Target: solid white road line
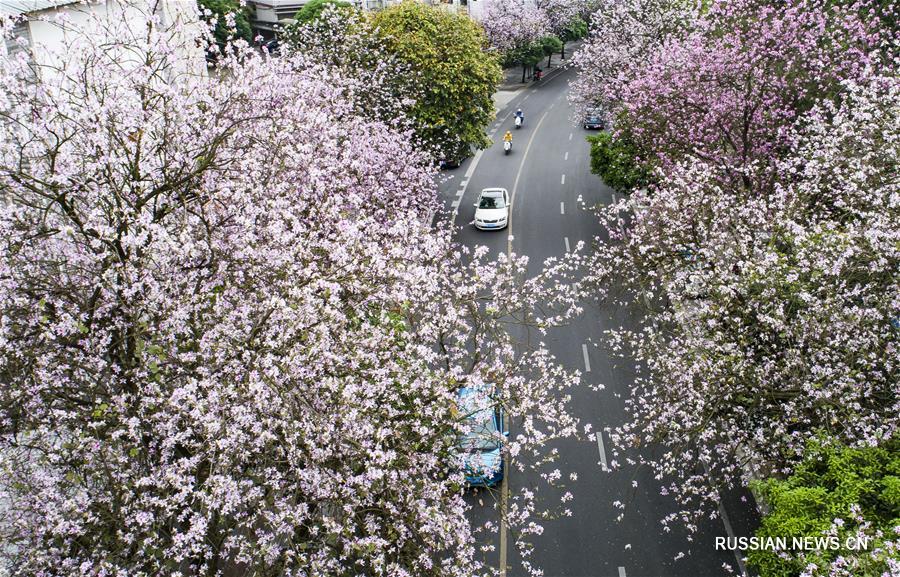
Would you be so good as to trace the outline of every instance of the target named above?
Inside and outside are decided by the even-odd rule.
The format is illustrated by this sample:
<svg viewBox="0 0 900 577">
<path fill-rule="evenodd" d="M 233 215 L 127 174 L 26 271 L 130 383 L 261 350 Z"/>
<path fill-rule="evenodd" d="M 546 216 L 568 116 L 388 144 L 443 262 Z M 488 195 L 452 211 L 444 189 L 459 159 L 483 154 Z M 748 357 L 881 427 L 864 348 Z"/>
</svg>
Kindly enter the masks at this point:
<svg viewBox="0 0 900 577">
<path fill-rule="evenodd" d="M 567 151 L 564 156 L 564 160 L 568 160 L 569 152 Z"/>
<path fill-rule="evenodd" d="M 564 237 L 565 247 L 567 253 L 571 251 L 568 237 Z"/>
<path fill-rule="evenodd" d="M 604 442 L 602 435 L 602 430 L 598 429 L 596 436 L 600 458 L 601 464 L 601 468 L 604 472 L 608 472 L 608 465 Z"/>
<path fill-rule="evenodd" d="M 591 372 L 591 369 L 589 356 L 588 349 L 586 344 L 582 344 L 582 349 L 584 361 L 586 372 Z"/>
<path fill-rule="evenodd" d="M 561 184 L 564 185 L 565 183 L 565 174 L 562 174 L 561 179 Z"/>
<path fill-rule="evenodd" d="M 561 202 L 560 205 L 561 214 L 565 215 L 565 211 L 564 202 Z"/>
<path fill-rule="evenodd" d="M 626 575 L 625 568 L 621 566 L 619 568 L 618 566 L 618 571 L 619 577 L 627 577 Z"/>
</svg>

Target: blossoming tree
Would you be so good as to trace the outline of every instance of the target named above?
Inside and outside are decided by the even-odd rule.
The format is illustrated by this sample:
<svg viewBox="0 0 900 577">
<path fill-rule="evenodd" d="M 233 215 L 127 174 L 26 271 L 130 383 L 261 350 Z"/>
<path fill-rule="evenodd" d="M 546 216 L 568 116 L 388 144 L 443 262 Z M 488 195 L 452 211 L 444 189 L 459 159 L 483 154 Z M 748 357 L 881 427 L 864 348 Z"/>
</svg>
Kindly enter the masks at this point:
<svg viewBox="0 0 900 577">
<path fill-rule="evenodd" d="M 506 64 L 521 64 L 523 68 L 522 82 L 524 82 L 527 67 L 543 57 L 543 49 L 539 45 L 539 41 L 551 33 L 550 23 L 545 12 L 532 3 L 521 0 L 490 0 L 484 9 L 481 20 L 481 24 L 485 31 L 490 46 L 500 52 Z"/>
<path fill-rule="evenodd" d="M 574 311 L 564 262 L 526 283 L 522 258 L 488 263 L 482 250 L 465 256 L 446 231 L 434 231 L 421 218 L 435 202 L 427 159 L 398 130 L 356 113 L 354 101 L 366 83 L 294 56 L 275 59 L 252 52 L 241 42 L 223 52 L 214 75 L 199 75 L 179 66 L 175 40 L 194 41 L 195 28 L 169 27 L 150 13 L 145 27 L 110 18 L 69 23 L 57 70 L 33 69 L 25 54 L 0 61 L 0 479 L 2 563 L 16 575 L 225 575 L 470 575 L 484 573 L 474 550 L 456 445 L 467 426 L 454 409 L 458 386 L 492 384 L 513 431 L 503 448 L 511 469 L 543 461 L 546 441 L 575 431 L 560 392 L 577 380 L 557 366 L 543 348 L 520 350 L 505 328 L 515 318 L 540 330 Z M 506 519 L 515 527 L 534 519 L 533 488 L 512 493 Z"/>
<path fill-rule="evenodd" d="M 646 319 L 640 331 L 614 330 L 609 335 L 613 349 L 628 347 L 643 369 L 629 399 L 630 422 L 613 432 L 621 460 L 648 464 L 682 506 L 680 518 L 693 527 L 697 512 L 718 501 L 719 490 L 751 477 L 788 474 L 811 438 L 821 436 L 846 445 L 877 445 L 897 433 L 900 398 L 897 382 L 898 250 L 897 162 L 900 155 L 896 45 L 878 19 L 866 19 L 867 6 L 798 1 L 778 9 L 760 3 L 732 0 L 715 2 L 676 31 L 638 35 L 655 11 L 636 12 L 634 33 L 607 47 L 593 41 L 578 57 L 587 71 L 579 90 L 585 102 L 605 102 L 617 116 L 615 134 L 627 130 L 641 154 L 656 158 L 655 185 L 631 192 L 630 197 L 600 213 L 612 242 L 600 243 L 592 265 L 595 294 L 630 304 L 636 295 L 646 308 Z M 596 20 L 619 30 L 609 14 Z"/>
</svg>

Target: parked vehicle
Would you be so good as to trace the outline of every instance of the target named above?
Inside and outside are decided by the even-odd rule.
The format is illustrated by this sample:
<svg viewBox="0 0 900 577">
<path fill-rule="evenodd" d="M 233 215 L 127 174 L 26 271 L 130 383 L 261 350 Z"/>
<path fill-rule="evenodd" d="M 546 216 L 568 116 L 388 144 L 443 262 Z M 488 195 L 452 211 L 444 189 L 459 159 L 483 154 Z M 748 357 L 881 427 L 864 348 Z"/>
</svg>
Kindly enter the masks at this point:
<svg viewBox="0 0 900 577">
<path fill-rule="evenodd" d="M 481 192 L 476 203 L 474 205 L 475 209 L 474 222 L 476 228 L 483 230 L 496 230 L 504 228 L 508 226 L 509 218 L 509 196 L 508 191 L 504 188 L 485 188 Z"/>
<path fill-rule="evenodd" d="M 449 169 L 458 168 L 465 159 L 471 156 L 471 149 L 467 146 L 461 146 L 455 150 L 448 150 L 445 154 L 439 161 L 439 165 L 440 169 Z"/>
<path fill-rule="evenodd" d="M 458 439 L 458 448 L 467 485 L 477 487 L 492 487 L 502 482 L 504 471 L 502 453 L 503 443 L 508 434 L 505 428 L 502 408 L 491 397 L 493 385 L 487 385 L 479 387 L 462 387 L 457 393 L 457 409 L 468 431 Z"/>
<path fill-rule="evenodd" d="M 605 116 L 602 110 L 598 108 L 589 108 L 586 112 L 583 121 L 583 127 L 586 129 L 606 129 L 606 123 Z"/>
</svg>

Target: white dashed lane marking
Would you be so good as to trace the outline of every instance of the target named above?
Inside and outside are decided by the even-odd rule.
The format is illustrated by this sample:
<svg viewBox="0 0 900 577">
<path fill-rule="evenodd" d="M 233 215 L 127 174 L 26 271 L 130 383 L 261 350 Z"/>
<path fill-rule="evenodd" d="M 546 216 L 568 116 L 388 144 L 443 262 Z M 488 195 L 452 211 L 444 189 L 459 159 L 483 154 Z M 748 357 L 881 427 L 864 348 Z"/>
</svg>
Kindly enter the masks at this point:
<svg viewBox="0 0 900 577">
<path fill-rule="evenodd" d="M 564 237 L 564 240 L 566 252 L 570 252 L 570 245 L 568 237 Z"/>
<path fill-rule="evenodd" d="M 564 202 L 561 202 L 560 204 L 560 208 L 561 214 L 565 214 L 565 211 Z"/>
<path fill-rule="evenodd" d="M 600 457 L 601 467 L 604 472 L 608 472 L 608 465 L 603 438 L 602 435 L 602 430 L 598 430 L 596 435 L 599 453 Z"/>
</svg>

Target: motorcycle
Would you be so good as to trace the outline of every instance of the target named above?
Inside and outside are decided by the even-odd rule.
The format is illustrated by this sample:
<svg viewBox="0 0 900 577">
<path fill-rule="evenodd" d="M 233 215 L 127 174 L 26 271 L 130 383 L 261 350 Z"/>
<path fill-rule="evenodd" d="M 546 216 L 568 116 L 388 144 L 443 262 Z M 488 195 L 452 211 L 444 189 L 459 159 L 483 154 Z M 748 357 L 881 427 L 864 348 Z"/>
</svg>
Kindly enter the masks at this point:
<svg viewBox="0 0 900 577">
<path fill-rule="evenodd" d="M 515 121 L 515 126 L 517 129 L 521 128 L 521 127 L 523 123 L 523 117 L 519 116 L 516 116 Z"/>
<path fill-rule="evenodd" d="M 511 149 L 511 145 L 512 145 L 511 141 L 504 141 L 504 150 L 506 155 L 508 155 Z"/>
</svg>

